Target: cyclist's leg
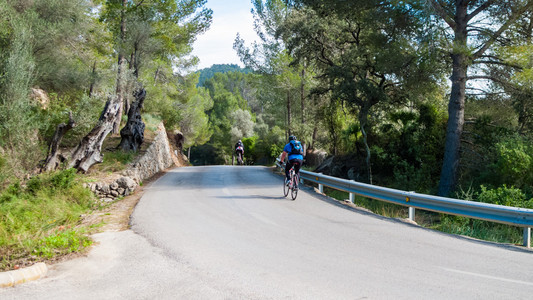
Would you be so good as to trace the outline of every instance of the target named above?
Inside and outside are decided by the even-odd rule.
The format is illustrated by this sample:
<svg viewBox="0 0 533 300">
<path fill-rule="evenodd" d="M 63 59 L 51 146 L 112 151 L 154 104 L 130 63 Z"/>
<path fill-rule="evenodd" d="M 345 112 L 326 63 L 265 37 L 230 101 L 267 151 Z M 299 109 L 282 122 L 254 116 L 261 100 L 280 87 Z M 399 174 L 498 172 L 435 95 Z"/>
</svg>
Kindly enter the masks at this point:
<svg viewBox="0 0 533 300">
<path fill-rule="evenodd" d="M 295 187 L 298 188 L 299 184 L 299 171 L 303 162 L 303 160 L 299 159 L 294 159 L 294 163 L 293 163 L 295 174 Z"/>
<path fill-rule="evenodd" d="M 299 176 L 299 171 L 301 167 L 302 163 L 303 165 L 303 160 L 299 159 L 294 159 L 292 164 L 294 165 L 295 174 L 298 174 Z"/>
<path fill-rule="evenodd" d="M 289 181 L 290 179 L 290 169 L 291 169 L 293 165 L 293 161 L 288 161 L 286 164 L 285 173 L 286 177 L 286 181 Z"/>
</svg>

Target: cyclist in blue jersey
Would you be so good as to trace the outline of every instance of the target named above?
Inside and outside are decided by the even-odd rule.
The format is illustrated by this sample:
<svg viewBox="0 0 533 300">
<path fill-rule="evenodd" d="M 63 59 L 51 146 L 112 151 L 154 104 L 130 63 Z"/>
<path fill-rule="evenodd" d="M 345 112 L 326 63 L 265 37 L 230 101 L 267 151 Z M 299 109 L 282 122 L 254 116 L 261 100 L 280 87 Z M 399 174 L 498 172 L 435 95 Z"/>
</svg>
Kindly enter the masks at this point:
<svg viewBox="0 0 533 300">
<path fill-rule="evenodd" d="M 300 142 L 296 138 L 295 136 L 291 135 L 289 138 L 289 143 L 285 145 L 280 159 L 283 163 L 286 157 L 288 161 L 285 168 L 286 180 L 286 184 L 288 184 L 290 180 L 290 175 L 289 173 L 291 168 L 294 167 L 295 174 L 299 174 L 300 167 L 303 163 L 303 148 Z"/>
</svg>

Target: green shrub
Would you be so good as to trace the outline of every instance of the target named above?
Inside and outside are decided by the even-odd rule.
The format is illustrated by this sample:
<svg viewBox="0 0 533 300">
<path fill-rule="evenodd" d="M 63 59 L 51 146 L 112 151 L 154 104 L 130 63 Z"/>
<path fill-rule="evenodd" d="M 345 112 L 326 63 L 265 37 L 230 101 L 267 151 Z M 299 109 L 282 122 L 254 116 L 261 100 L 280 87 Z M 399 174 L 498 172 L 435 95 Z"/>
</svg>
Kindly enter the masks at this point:
<svg viewBox="0 0 533 300">
<path fill-rule="evenodd" d="M 171 103 L 166 103 L 167 102 L 164 103 L 165 107 L 161 107 L 161 117 L 164 121 L 165 126 L 167 130 L 172 130 L 179 127 L 179 123 L 183 118 L 180 111 L 177 106 Z"/>
<path fill-rule="evenodd" d="M 26 190 L 34 195 L 39 191 L 48 189 L 52 191 L 56 191 L 63 190 L 67 189 L 71 187 L 76 177 L 77 170 L 73 168 L 70 169 L 53 172 L 49 174 L 44 174 L 37 176 L 32 177 L 26 184 Z"/>
<path fill-rule="evenodd" d="M 246 159 L 246 163 L 249 164 L 253 164 L 254 160 L 255 162 L 257 158 L 256 151 L 256 143 L 259 137 L 255 136 L 251 136 L 253 137 L 243 138 L 242 141 L 245 149 L 245 153 L 244 156 Z"/>
<path fill-rule="evenodd" d="M 477 180 L 482 184 L 496 186 L 500 186 L 504 184 L 522 189 L 525 193 L 533 194 L 533 189 L 531 183 L 533 180 L 533 146 L 531 141 L 521 136 L 505 136 L 503 139 L 496 143 L 488 151 L 489 164 L 478 173 Z"/>
<path fill-rule="evenodd" d="M 8 202 L 13 200 L 17 198 L 22 192 L 22 188 L 19 182 L 15 182 L 7 187 L 5 191 L 1 194 L 0 195 L 0 204 L 4 202 Z"/>
<path fill-rule="evenodd" d="M 526 200 L 526 196 L 520 189 L 512 187 L 509 188 L 505 185 L 502 186 L 495 189 L 489 189 L 482 185 L 481 187 L 481 191 L 477 199 L 480 202 L 488 203 L 507 206 L 527 208 L 533 208 L 533 199 Z"/>
<path fill-rule="evenodd" d="M 496 167 L 504 178 L 511 184 L 517 184 L 521 185 L 524 183 L 530 183 L 533 178 L 533 147 L 526 144 L 526 141 L 520 138 L 511 138 L 501 142 L 496 145 L 496 150 L 497 156 Z"/>
</svg>

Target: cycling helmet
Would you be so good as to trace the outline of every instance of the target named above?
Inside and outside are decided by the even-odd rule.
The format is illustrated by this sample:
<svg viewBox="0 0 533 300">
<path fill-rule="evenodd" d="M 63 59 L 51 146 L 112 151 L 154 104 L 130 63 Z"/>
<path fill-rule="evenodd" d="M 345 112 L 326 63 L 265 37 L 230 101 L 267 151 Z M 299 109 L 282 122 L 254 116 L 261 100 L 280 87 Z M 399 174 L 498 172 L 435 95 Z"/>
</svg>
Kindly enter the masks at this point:
<svg viewBox="0 0 533 300">
<path fill-rule="evenodd" d="M 242 141 L 240 140 L 237 141 L 240 143 L 242 143 Z"/>
<path fill-rule="evenodd" d="M 294 135 L 290 135 L 292 136 L 289 136 L 289 141 L 296 140 L 296 137 Z"/>
</svg>

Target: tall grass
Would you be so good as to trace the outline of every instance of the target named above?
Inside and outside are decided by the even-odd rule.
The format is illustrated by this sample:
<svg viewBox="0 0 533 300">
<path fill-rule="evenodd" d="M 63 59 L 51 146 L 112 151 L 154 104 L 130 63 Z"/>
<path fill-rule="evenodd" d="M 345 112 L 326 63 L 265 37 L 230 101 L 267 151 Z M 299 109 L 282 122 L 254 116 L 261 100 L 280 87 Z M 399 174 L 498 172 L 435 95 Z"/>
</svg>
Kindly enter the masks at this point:
<svg viewBox="0 0 533 300">
<path fill-rule="evenodd" d="M 48 259 L 74 251 L 78 251 L 90 245 L 90 240 L 85 234 L 87 229 L 79 226 L 82 214 L 95 207 L 95 200 L 93 194 L 87 189 L 83 187 L 74 169 L 36 176 L 28 181 L 25 187 L 18 183 L 12 184 L 0 194 L 0 270 L 11 269 L 13 265 L 26 263 L 28 258 L 32 260 L 39 260 Z"/>
<path fill-rule="evenodd" d="M 442 215 L 439 222 L 428 227 L 444 232 L 467 236 L 483 240 L 501 243 L 522 244 L 522 229 L 518 227 L 464 217 L 456 216 Z"/>
<path fill-rule="evenodd" d="M 127 168 L 128 164 L 132 162 L 140 153 L 137 152 L 118 150 L 113 151 L 105 152 L 103 157 L 103 161 L 100 165 L 96 165 L 96 169 L 97 169 L 103 172 L 116 172 L 121 171 Z"/>
</svg>

